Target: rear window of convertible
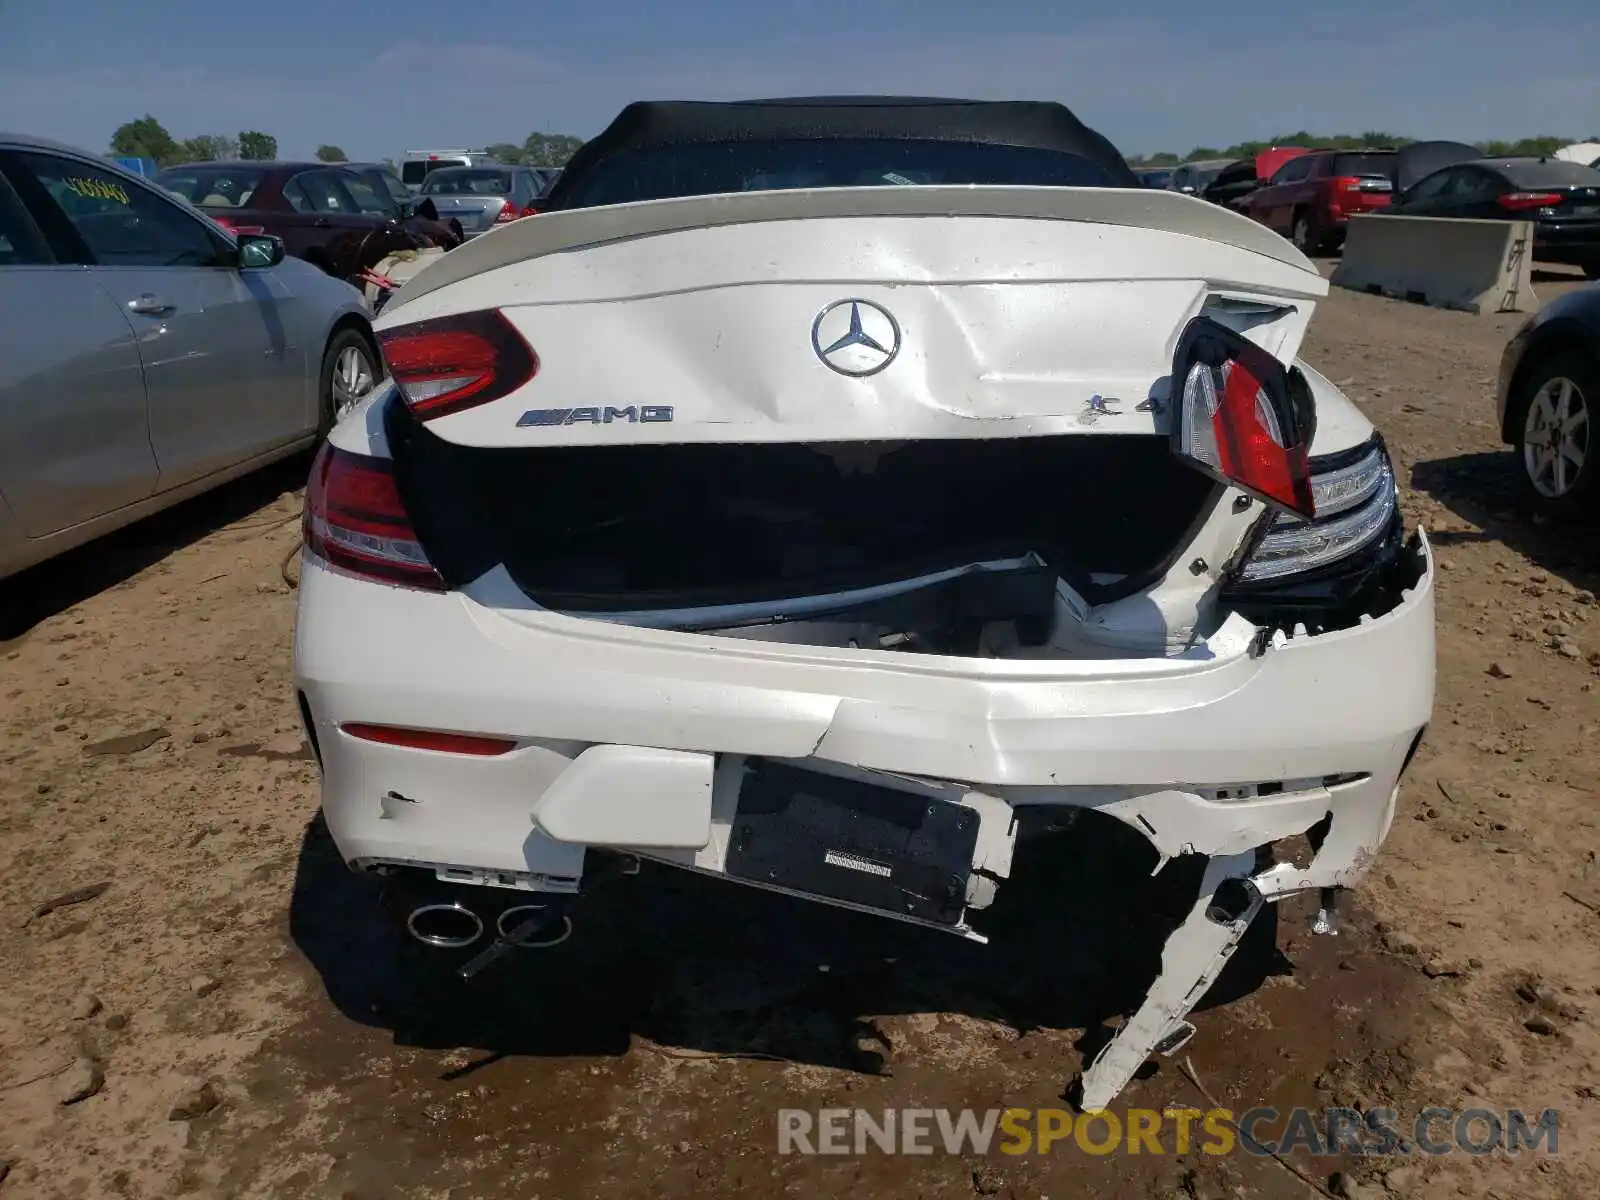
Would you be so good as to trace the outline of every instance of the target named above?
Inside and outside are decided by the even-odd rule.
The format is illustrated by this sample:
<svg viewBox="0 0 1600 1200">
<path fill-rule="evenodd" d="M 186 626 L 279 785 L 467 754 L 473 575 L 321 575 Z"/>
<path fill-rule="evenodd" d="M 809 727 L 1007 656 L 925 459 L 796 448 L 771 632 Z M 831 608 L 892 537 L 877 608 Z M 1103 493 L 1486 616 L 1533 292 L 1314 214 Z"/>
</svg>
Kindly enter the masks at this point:
<svg viewBox="0 0 1600 1200">
<path fill-rule="evenodd" d="M 796 139 L 765 141 L 713 142 L 622 152 L 600 161 L 568 191 L 564 207 L 582 207 L 688 196 L 753 191 L 838 187 L 960 184 L 1093 187 L 1116 186 L 1103 168 L 1088 158 L 1062 151 L 990 144 L 909 139 Z"/>
</svg>

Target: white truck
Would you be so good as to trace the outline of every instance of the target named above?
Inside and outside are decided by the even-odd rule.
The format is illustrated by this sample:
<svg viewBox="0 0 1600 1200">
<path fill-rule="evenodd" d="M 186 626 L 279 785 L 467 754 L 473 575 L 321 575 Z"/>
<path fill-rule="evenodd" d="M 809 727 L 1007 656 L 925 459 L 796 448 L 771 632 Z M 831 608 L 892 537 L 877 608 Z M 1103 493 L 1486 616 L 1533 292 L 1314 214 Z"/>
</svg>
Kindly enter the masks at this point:
<svg viewBox="0 0 1600 1200">
<path fill-rule="evenodd" d="M 437 150 L 407 150 L 400 163 L 400 177 L 407 188 L 414 193 L 419 192 L 423 182 L 432 171 L 445 167 L 476 166 L 494 162 L 493 158 L 485 150 L 457 149 L 441 149 Z"/>
</svg>

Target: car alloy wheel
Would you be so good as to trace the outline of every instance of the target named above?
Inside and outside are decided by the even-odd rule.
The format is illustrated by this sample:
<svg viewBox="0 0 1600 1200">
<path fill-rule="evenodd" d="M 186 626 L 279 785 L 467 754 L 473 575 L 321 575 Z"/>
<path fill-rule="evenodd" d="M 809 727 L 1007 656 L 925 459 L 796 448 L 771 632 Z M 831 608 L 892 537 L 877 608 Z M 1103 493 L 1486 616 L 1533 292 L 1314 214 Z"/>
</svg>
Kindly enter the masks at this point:
<svg viewBox="0 0 1600 1200">
<path fill-rule="evenodd" d="M 340 350 L 335 360 L 331 383 L 332 410 L 335 423 L 341 420 L 371 392 L 377 381 L 374 369 L 366 351 L 359 345 L 347 344 Z"/>
<path fill-rule="evenodd" d="M 1572 379 L 1559 374 L 1549 377 L 1533 396 L 1524 421 L 1522 452 L 1524 467 L 1529 481 L 1537 493 L 1548 500 L 1559 501 L 1568 497 L 1577 486 L 1583 472 L 1590 443 L 1590 412 L 1583 392 Z"/>
</svg>

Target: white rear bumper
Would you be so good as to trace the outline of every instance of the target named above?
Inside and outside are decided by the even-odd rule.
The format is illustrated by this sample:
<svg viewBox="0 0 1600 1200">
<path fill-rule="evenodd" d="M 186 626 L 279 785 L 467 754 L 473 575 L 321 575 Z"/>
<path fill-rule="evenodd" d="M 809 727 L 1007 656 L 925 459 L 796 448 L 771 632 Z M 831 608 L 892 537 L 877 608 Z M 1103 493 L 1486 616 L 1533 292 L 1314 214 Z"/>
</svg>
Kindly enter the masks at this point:
<svg viewBox="0 0 1600 1200">
<path fill-rule="evenodd" d="M 329 826 L 347 861 L 449 865 L 519 875 L 522 886 L 564 887 L 581 872 L 583 843 L 688 850 L 706 827 L 715 767 L 729 756 L 756 756 L 941 781 L 1013 804 L 1073 805 L 1099 808 L 1143 830 L 1163 853 L 1229 853 L 1302 831 L 1332 810 L 1336 827 L 1305 887 L 1351 882 L 1387 829 L 1396 777 L 1433 704 L 1434 640 L 1431 555 L 1423 576 L 1397 609 L 1349 630 L 1288 639 L 1255 654 L 1239 621 L 1184 658 L 1056 662 L 972 660 L 786 646 L 653 631 L 532 612 L 504 614 L 459 593 L 435 595 L 354 580 L 308 557 L 301 582 L 294 669 L 314 721 Z M 339 728 L 349 721 L 517 738 L 518 748 L 497 758 L 433 753 L 359 740 Z M 1218 800 L 1219 789 L 1264 784 L 1270 797 Z M 495 590 L 492 577 L 469 591 L 482 597 Z M 1327 791 L 1322 780 L 1365 775 Z"/>
<path fill-rule="evenodd" d="M 1104 1108 L 1153 1052 L 1170 1052 L 1192 1032 L 1185 1017 L 1221 971 L 1262 904 L 1294 893 L 1353 884 L 1366 871 L 1393 818 L 1399 775 L 1432 715 L 1435 650 L 1431 552 L 1420 540 L 1421 576 L 1395 609 L 1343 631 L 1260 643 L 1239 617 L 1183 658 L 1057 662 L 973 660 L 787 646 L 647 630 L 528 611 L 507 612 L 509 581 L 486 577 L 463 594 L 435 595 L 357 581 L 307 557 L 302 570 L 294 665 L 324 772 L 323 805 L 332 836 L 351 865 L 430 867 L 447 879 L 568 893 L 578 890 L 587 846 L 620 847 L 711 873 L 732 875 L 734 822 L 754 757 L 925 797 L 977 810 L 977 830 L 966 894 L 954 907 L 984 908 L 1011 867 L 1015 805 L 1098 810 L 1144 834 L 1162 857 L 1208 855 L 1198 898 L 1165 945 L 1161 971 L 1143 1001 L 1083 1075 L 1083 1108 Z M 364 741 L 341 728 L 349 722 L 515 738 L 516 748 L 493 757 L 442 753 Z M 1310 861 L 1262 864 L 1259 848 L 1319 828 Z"/>
</svg>

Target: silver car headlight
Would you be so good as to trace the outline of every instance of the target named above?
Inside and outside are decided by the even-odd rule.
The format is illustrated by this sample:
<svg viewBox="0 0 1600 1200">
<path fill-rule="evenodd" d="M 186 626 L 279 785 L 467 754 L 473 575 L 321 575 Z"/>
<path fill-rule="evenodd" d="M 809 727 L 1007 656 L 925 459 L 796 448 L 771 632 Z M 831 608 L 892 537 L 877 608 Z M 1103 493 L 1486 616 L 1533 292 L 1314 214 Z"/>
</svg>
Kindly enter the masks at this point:
<svg viewBox="0 0 1600 1200">
<path fill-rule="evenodd" d="M 1312 487 L 1316 516 L 1309 520 L 1285 513 L 1277 514 L 1265 535 L 1244 562 L 1235 579 L 1242 584 L 1258 583 L 1311 572 L 1339 562 L 1380 540 L 1393 520 L 1398 500 L 1393 468 L 1381 442 L 1373 441 L 1358 460 L 1320 473 L 1312 459 Z"/>
</svg>

